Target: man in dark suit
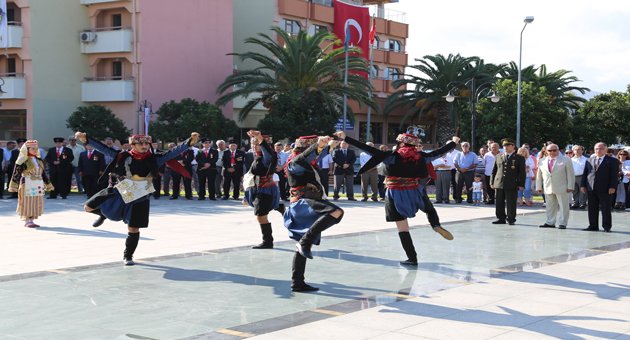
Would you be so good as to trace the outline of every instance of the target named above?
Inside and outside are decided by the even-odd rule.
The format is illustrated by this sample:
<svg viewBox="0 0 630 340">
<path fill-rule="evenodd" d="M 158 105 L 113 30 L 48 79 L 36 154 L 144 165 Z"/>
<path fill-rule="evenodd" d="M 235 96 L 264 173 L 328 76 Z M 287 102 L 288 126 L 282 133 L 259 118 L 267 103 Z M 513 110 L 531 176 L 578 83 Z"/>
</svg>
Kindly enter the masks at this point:
<svg viewBox="0 0 630 340">
<path fill-rule="evenodd" d="M 353 150 L 348 149 L 348 144 L 344 141 L 342 141 L 339 149 L 335 150 L 332 157 L 335 164 L 334 177 L 334 190 L 333 199 L 336 200 L 339 198 L 339 192 L 342 185 L 344 185 L 348 200 L 354 201 L 355 199 L 353 194 L 354 164 L 356 160 L 356 156 Z"/>
<path fill-rule="evenodd" d="M 188 179 L 175 171 L 172 171 L 171 174 L 173 181 L 173 191 L 172 195 L 170 199 L 178 199 L 180 192 L 180 184 L 183 177 L 183 181 L 185 193 L 185 198 L 192 201 L 192 177 L 188 177 Z M 190 148 L 181 153 L 178 157 L 175 158 L 185 169 L 188 173 L 192 176 L 192 162 L 194 159 L 194 152 L 191 146 Z M 181 142 L 183 142 L 183 138 L 180 138 Z"/>
<path fill-rule="evenodd" d="M 70 191 L 73 172 L 72 163 L 74 156 L 72 150 L 63 146 L 64 138 L 54 137 L 55 147 L 49 149 L 46 155 L 45 159 L 48 163 L 51 183 L 53 184 L 54 189 L 50 194 L 49 199 L 56 199 L 58 194 L 64 199 L 66 199 Z"/>
<path fill-rule="evenodd" d="M 98 180 L 103 173 L 106 167 L 104 155 L 101 152 L 94 150 L 92 144 L 86 144 L 85 147 L 86 151 L 80 152 L 78 163 L 78 168 L 85 192 L 88 198 L 89 198 L 97 192 L 99 191 Z"/>
<path fill-rule="evenodd" d="M 610 232 L 612 227 L 611 202 L 611 197 L 615 192 L 618 182 L 619 165 L 617 159 L 607 155 L 608 146 L 604 143 L 600 142 L 595 145 L 594 149 L 595 153 L 586 162 L 582 179 L 581 188 L 582 192 L 587 193 L 589 226 L 584 231 L 599 231 L 599 215 L 600 209 L 602 214 L 602 226 L 605 232 Z"/>
<path fill-rule="evenodd" d="M 154 199 L 158 199 L 161 197 L 162 187 L 162 178 L 164 174 L 166 166 L 163 164 L 158 167 L 158 171 L 157 176 L 152 178 L 152 183 L 155 190 L 152 195 L 153 195 Z M 153 141 L 151 150 L 156 156 L 160 156 L 165 155 L 163 151 L 159 149 L 159 144 Z"/>
<path fill-rule="evenodd" d="M 227 200 L 229 196 L 230 183 L 233 187 L 233 200 L 239 200 L 240 185 L 241 179 L 243 176 L 245 153 L 242 151 L 237 149 L 237 144 L 233 143 L 229 143 L 229 149 L 224 152 L 223 157 L 223 174 L 224 178 L 223 183 L 223 200 Z"/>
<path fill-rule="evenodd" d="M 490 181 L 491 188 L 495 190 L 496 208 L 495 213 L 498 220 L 491 222 L 494 224 L 505 224 L 514 225 L 516 218 L 517 195 L 519 190 L 524 188 L 526 173 L 525 159 L 516 153 L 515 144 L 513 140 L 505 138 L 501 141 L 506 153 L 495 156 L 495 161 Z"/>
<path fill-rule="evenodd" d="M 202 141 L 202 149 L 197 154 L 196 158 L 198 165 L 197 174 L 198 172 L 199 185 L 198 200 L 205 200 L 206 186 L 208 190 L 208 198 L 211 200 L 216 200 L 215 193 L 215 180 L 217 172 L 216 165 L 218 154 L 217 150 L 211 148 L 212 144 L 210 140 L 205 138 L 200 141 Z"/>
<path fill-rule="evenodd" d="M 26 138 L 17 138 L 16 141 L 17 145 L 13 150 L 12 148 L 11 153 L 8 164 L 6 172 L 8 180 L 7 187 L 8 189 L 8 184 L 13 176 L 13 172 L 15 168 L 15 164 L 17 160 L 19 155 L 19 151 L 22 145 L 26 142 Z M 17 199 L 18 197 L 17 193 L 13 193 L 8 197 L 13 199 Z"/>
</svg>

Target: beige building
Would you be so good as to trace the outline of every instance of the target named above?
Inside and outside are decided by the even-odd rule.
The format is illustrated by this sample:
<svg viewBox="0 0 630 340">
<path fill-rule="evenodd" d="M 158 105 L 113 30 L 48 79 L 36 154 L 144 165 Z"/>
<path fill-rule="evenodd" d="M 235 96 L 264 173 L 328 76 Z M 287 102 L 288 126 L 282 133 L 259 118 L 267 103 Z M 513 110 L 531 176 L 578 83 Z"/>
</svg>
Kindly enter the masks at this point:
<svg viewBox="0 0 630 340">
<path fill-rule="evenodd" d="M 245 52 L 252 47 L 243 43 L 244 39 L 254 36 L 260 32 L 269 32 L 270 26 L 277 26 L 289 32 L 296 32 L 300 30 L 314 31 L 324 29 L 332 32 L 334 21 L 334 11 L 331 0 L 234 0 L 234 48 L 237 53 Z M 386 0 L 375 0 L 351 1 L 346 2 L 370 6 L 371 15 L 375 15 L 376 25 L 376 38 L 373 47 L 373 55 L 372 84 L 374 88 L 374 95 L 382 104 L 387 96 L 395 91 L 391 82 L 401 77 L 408 62 L 408 56 L 405 50 L 406 43 L 409 36 L 408 26 L 405 22 L 405 14 L 389 10 L 386 4 L 396 1 Z M 371 113 L 371 139 L 376 143 L 392 143 L 401 127 L 402 112 L 395 112 L 386 117 L 376 111 Z M 350 136 L 365 139 L 367 123 L 367 107 L 360 107 L 352 101 L 350 105 L 355 115 L 353 130 L 347 132 Z M 265 107 L 259 106 L 250 113 L 245 121 L 238 123 L 245 127 L 254 127 L 266 113 Z M 435 121 L 430 118 L 415 123 L 422 126 L 427 134 L 426 140 L 430 143 L 435 140 Z M 234 117 L 238 116 L 239 109 L 243 107 L 247 100 L 242 98 L 234 101 Z M 245 69 L 253 67 L 234 58 L 234 69 Z"/>
</svg>

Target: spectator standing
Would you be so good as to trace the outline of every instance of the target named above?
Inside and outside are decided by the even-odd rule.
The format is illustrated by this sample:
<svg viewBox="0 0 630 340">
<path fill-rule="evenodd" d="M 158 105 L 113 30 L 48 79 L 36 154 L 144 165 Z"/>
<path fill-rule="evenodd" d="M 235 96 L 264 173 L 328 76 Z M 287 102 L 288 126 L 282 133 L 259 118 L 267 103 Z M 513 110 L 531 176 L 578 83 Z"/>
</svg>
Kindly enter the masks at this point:
<svg viewBox="0 0 630 340">
<path fill-rule="evenodd" d="M 86 150 L 79 154 L 78 159 L 77 168 L 81 177 L 87 197 L 89 198 L 99 191 L 98 180 L 105 170 L 106 166 L 104 156 L 100 151 L 94 150 L 92 144 L 87 144 L 85 148 Z"/>
<path fill-rule="evenodd" d="M 162 180 L 162 185 L 164 193 L 164 196 L 169 196 L 170 194 L 171 187 L 171 183 L 174 183 L 173 176 L 174 170 L 165 163 L 162 167 L 163 171 Z M 169 143 L 167 146 L 168 150 L 169 151 L 173 150 L 177 144 L 173 143 Z M 179 188 L 176 189 L 179 190 Z"/>
<path fill-rule="evenodd" d="M 209 201 L 210 200 L 216 200 L 215 188 L 216 166 L 218 155 L 217 150 L 211 148 L 212 144 L 210 140 L 205 137 L 202 141 L 202 148 L 195 157 L 198 164 L 197 174 L 199 181 L 198 200 L 205 200 L 206 192 L 207 187 Z"/>
<path fill-rule="evenodd" d="M 334 177 L 334 190 L 333 199 L 338 201 L 340 188 L 344 185 L 348 200 L 355 201 L 353 189 L 354 167 L 354 163 L 356 159 L 356 156 L 353 150 L 348 149 L 348 144 L 344 141 L 340 143 L 340 148 L 335 150 L 332 157 L 335 164 Z"/>
<path fill-rule="evenodd" d="M 225 151 L 222 158 L 224 167 L 223 172 L 224 179 L 223 188 L 223 200 L 229 199 L 230 185 L 233 187 L 233 200 L 239 200 L 240 192 L 240 183 L 243 176 L 244 162 L 245 155 L 243 151 L 238 149 L 236 143 L 233 142 L 229 144 L 229 149 Z"/>
<path fill-rule="evenodd" d="M 546 222 L 539 228 L 555 228 L 557 221 L 560 229 L 566 229 L 569 217 L 570 195 L 574 189 L 575 177 L 573 164 L 570 158 L 560 154 L 558 145 L 554 144 L 549 144 L 546 149 L 549 155 L 544 161 L 539 164 L 538 171 L 536 178 L 536 190 L 540 193 L 544 192 L 547 200 L 546 209 Z"/>
<path fill-rule="evenodd" d="M 599 231 L 599 216 L 600 210 L 602 215 L 602 226 L 605 232 L 610 232 L 612 228 L 611 201 L 611 197 L 615 192 L 617 187 L 619 166 L 616 158 L 606 155 L 607 149 L 607 144 L 600 142 L 594 145 L 594 153 L 586 163 L 582 179 L 581 190 L 587 193 L 589 226 L 584 231 Z"/>
<path fill-rule="evenodd" d="M 368 201 L 368 186 L 370 186 L 372 191 L 372 195 L 371 197 L 372 201 L 378 201 L 378 172 L 376 167 L 368 169 L 363 173 L 362 172 L 361 177 L 362 201 Z M 359 157 L 361 169 L 371 158 L 371 155 L 364 151 L 360 153 Z M 371 142 L 367 142 L 366 145 L 374 148 L 374 144 Z"/>
<path fill-rule="evenodd" d="M 73 135 L 69 139 L 69 143 L 66 147 L 72 150 L 73 156 L 74 158 L 72 162 L 71 161 L 73 171 L 73 175 L 75 179 L 77 185 L 77 189 L 79 193 L 84 193 L 84 188 L 82 184 L 82 177 L 79 173 L 78 165 L 80 154 L 86 150 L 82 145 L 77 144 L 77 140 Z"/>
<path fill-rule="evenodd" d="M 628 175 L 630 172 L 630 162 L 628 159 L 628 152 L 625 150 L 620 150 L 617 155 L 617 159 L 619 163 L 619 183 L 616 190 L 615 209 L 620 210 L 626 210 L 626 205 L 628 193 L 627 192 L 628 184 L 630 179 Z"/>
<path fill-rule="evenodd" d="M 533 170 L 534 166 L 534 162 L 530 156 L 528 148 L 522 147 L 518 149 L 518 154 L 522 156 L 525 160 L 525 170 L 526 174 L 525 181 L 523 189 L 519 190 L 518 195 L 518 206 L 522 206 L 524 204 L 528 206 L 532 206 L 532 180 L 535 178 Z"/>
<path fill-rule="evenodd" d="M 507 138 L 501 141 L 506 153 L 495 157 L 495 163 L 491 178 L 492 187 L 495 191 L 496 205 L 495 213 L 498 220 L 491 222 L 494 224 L 505 224 L 514 225 L 516 220 L 516 207 L 518 190 L 523 188 L 526 176 L 525 169 L 525 159 L 516 153 L 514 141 Z"/>
<path fill-rule="evenodd" d="M 470 144 L 467 142 L 461 142 L 462 152 L 455 157 L 454 164 L 457 171 L 456 180 L 457 185 L 456 187 L 456 191 L 453 195 L 456 203 L 462 203 L 462 189 L 465 188 L 467 192 L 467 201 L 469 204 L 473 204 L 472 193 L 472 184 L 477 163 L 477 156 L 474 152 L 470 151 Z"/>
<path fill-rule="evenodd" d="M 585 166 L 588 158 L 583 155 L 584 151 L 583 147 L 579 145 L 574 145 L 572 149 L 573 153 L 571 160 L 574 168 L 575 178 L 575 182 L 573 194 L 573 204 L 571 205 L 571 209 L 586 209 L 587 198 L 587 194 L 581 191 L 580 188 L 584 171 Z"/>
<path fill-rule="evenodd" d="M 223 156 L 226 150 L 227 150 L 226 146 L 226 142 L 223 140 L 219 140 L 216 142 L 217 150 L 217 159 L 216 168 L 217 174 L 215 180 L 215 191 L 218 199 L 219 198 L 223 197 L 222 188 L 223 190 Z"/>
<path fill-rule="evenodd" d="M 68 148 L 63 146 L 64 138 L 60 137 L 55 137 L 54 140 L 56 146 L 50 149 L 49 150 L 45 158 L 48 164 L 50 174 L 50 178 L 53 188 L 48 198 L 51 199 L 56 199 L 59 194 L 63 199 L 66 199 L 70 191 L 71 182 L 73 173 L 72 162 L 74 158 L 73 152 Z"/>
<path fill-rule="evenodd" d="M 432 164 L 436 172 L 437 177 L 435 182 L 436 198 L 435 203 L 442 203 L 449 204 L 450 202 L 449 196 L 452 177 L 452 173 L 451 171 L 454 166 L 450 157 L 448 157 L 448 153 L 444 154 L 432 161 Z"/>
<path fill-rule="evenodd" d="M 499 143 L 492 142 L 489 146 L 489 151 L 484 156 L 485 168 L 484 173 L 485 177 L 484 181 L 485 187 L 484 191 L 487 198 L 486 204 L 495 204 L 495 191 L 491 187 L 490 178 L 491 178 L 495 160 L 495 158 L 500 152 Z"/>
<path fill-rule="evenodd" d="M 318 163 L 318 172 L 322 186 L 327 197 L 329 194 L 329 186 L 330 177 L 333 173 L 333 168 L 334 164 L 331 153 L 327 153 L 324 157 L 319 158 Z"/>
<path fill-rule="evenodd" d="M 378 180 L 378 184 L 379 196 L 383 201 L 385 198 L 385 185 L 384 183 L 386 175 L 386 165 L 382 162 L 377 165 Z M 389 151 L 389 147 L 386 145 L 381 145 L 378 150 L 385 152 Z"/>
</svg>

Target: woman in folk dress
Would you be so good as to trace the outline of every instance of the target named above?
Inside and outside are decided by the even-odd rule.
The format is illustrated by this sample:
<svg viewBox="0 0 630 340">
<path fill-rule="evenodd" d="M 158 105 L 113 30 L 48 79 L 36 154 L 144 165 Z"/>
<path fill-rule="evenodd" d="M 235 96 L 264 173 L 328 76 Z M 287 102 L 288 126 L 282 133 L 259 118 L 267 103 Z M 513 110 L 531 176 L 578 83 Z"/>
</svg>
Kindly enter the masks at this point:
<svg viewBox="0 0 630 340">
<path fill-rule="evenodd" d="M 45 163 L 41 158 L 37 140 L 28 140 L 22 145 L 13 173 L 10 183 L 9 192 L 18 192 L 18 202 L 16 211 L 20 218 L 25 221 L 25 227 L 32 228 L 40 227 L 33 221 L 43 214 L 44 208 L 44 191 L 51 191 L 53 187 L 48 178 L 45 171 Z"/>
</svg>

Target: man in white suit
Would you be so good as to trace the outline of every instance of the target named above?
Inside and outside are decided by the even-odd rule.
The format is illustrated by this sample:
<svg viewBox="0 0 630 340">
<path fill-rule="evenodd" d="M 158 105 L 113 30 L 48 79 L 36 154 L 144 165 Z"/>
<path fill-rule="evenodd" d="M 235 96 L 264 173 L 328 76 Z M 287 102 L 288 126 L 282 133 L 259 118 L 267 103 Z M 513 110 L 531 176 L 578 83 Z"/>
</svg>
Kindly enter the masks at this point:
<svg viewBox="0 0 630 340">
<path fill-rule="evenodd" d="M 555 228 L 556 219 L 559 225 L 559 229 L 566 229 L 569 217 L 570 207 L 570 195 L 573 191 L 575 182 L 575 175 L 572 161 L 567 157 L 560 154 L 559 147 L 555 144 L 549 144 L 546 150 L 549 156 L 544 159 L 538 166 L 536 181 L 536 188 L 539 194 L 544 191 L 546 202 L 546 209 L 547 221 L 539 228 Z"/>
</svg>

